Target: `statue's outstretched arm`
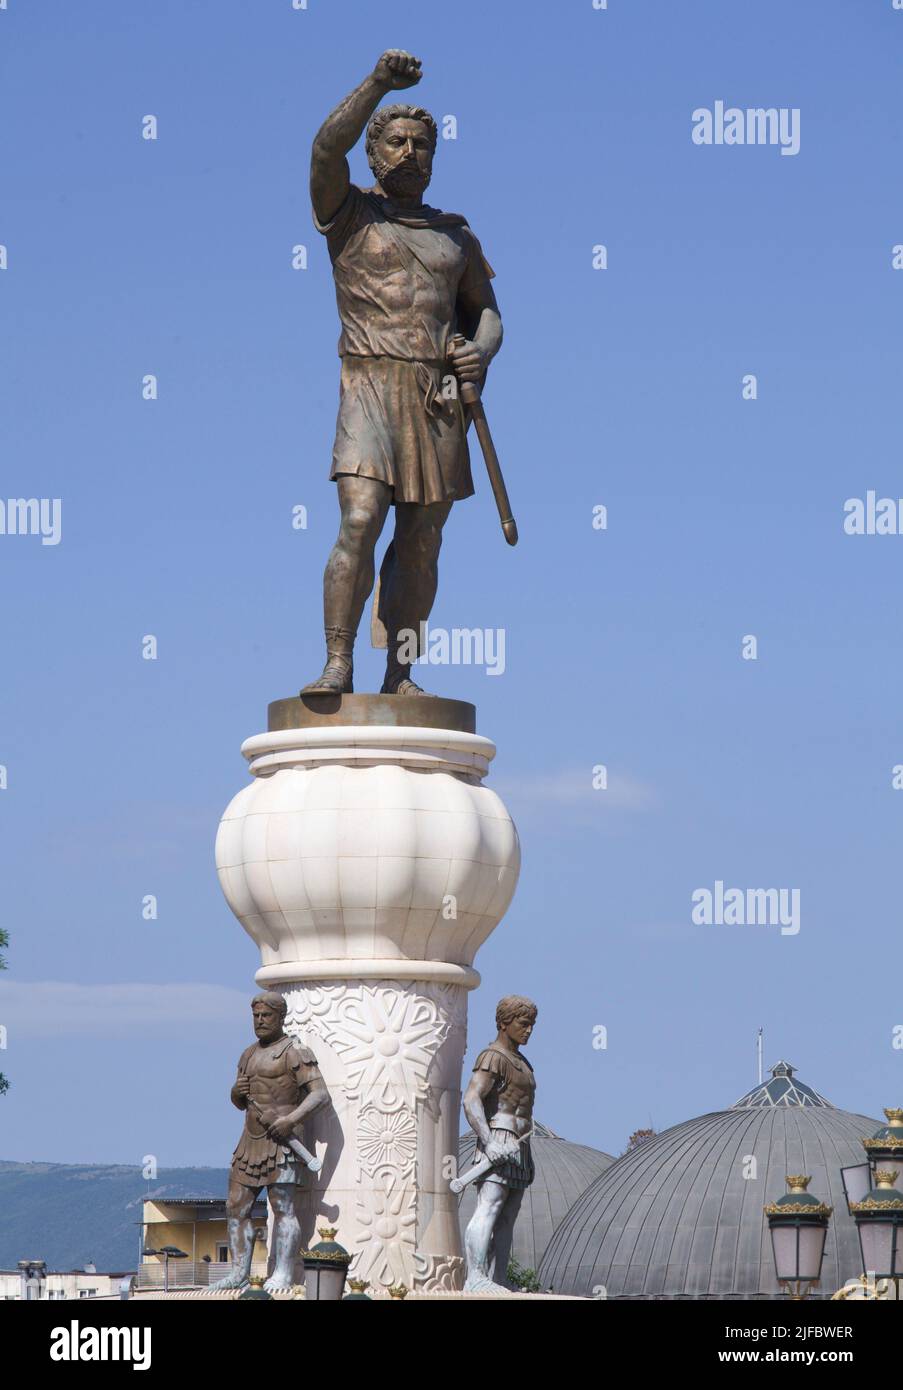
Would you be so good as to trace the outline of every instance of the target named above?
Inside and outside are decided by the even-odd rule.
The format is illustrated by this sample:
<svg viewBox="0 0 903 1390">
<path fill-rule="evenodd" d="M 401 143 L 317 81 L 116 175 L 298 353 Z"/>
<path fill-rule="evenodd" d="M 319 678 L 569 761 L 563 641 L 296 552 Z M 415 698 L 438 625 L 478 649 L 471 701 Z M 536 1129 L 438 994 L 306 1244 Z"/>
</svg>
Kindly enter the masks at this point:
<svg viewBox="0 0 903 1390">
<path fill-rule="evenodd" d="M 417 84 L 422 76 L 420 60 L 401 50 L 389 50 L 381 56 L 374 69 L 355 90 L 350 93 L 328 117 L 315 137 L 312 149 L 310 187 L 312 204 L 317 218 L 321 223 L 328 223 L 339 209 L 347 196 L 350 184 L 350 173 L 346 156 L 359 140 L 370 117 L 387 91 L 406 88 Z"/>
</svg>

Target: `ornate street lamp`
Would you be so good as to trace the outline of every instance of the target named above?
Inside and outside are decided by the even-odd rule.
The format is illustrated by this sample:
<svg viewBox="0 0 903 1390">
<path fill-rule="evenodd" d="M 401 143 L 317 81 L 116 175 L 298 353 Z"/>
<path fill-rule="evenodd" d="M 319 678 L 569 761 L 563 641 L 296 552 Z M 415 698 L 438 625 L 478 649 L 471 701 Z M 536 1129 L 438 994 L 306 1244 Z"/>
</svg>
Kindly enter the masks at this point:
<svg viewBox="0 0 903 1390">
<path fill-rule="evenodd" d="M 854 1204 L 863 1200 L 867 1195 L 872 1185 L 873 1173 L 869 1162 L 841 1168 L 840 1172 L 848 1208 L 851 1212 Z"/>
<path fill-rule="evenodd" d="M 819 1283 L 828 1226 L 833 1209 L 808 1192 L 809 1176 L 789 1175 L 786 1179 L 788 1191 L 774 1203 L 764 1207 L 770 1230 L 777 1278 L 793 1300 L 803 1300 L 814 1285 Z"/>
<path fill-rule="evenodd" d="M 878 1129 L 872 1137 L 861 1141 L 867 1155 L 867 1163 L 840 1169 L 848 1207 L 852 1213 L 853 1205 L 862 1203 L 874 1187 L 878 1169 L 886 1169 L 903 1162 L 903 1109 L 891 1108 L 883 1110 L 888 1123 Z"/>
<path fill-rule="evenodd" d="M 239 1300 L 262 1301 L 272 1301 L 272 1295 L 264 1289 L 264 1277 L 255 1275 L 250 1277 L 248 1285 L 239 1295 Z"/>
<path fill-rule="evenodd" d="M 318 1228 L 321 1241 L 310 1250 L 301 1252 L 305 1274 L 306 1299 L 321 1301 L 341 1301 L 347 1271 L 353 1257 L 335 1240 L 336 1228 Z"/>
<path fill-rule="evenodd" d="M 903 1277 L 903 1194 L 893 1186 L 899 1174 L 895 1171 L 879 1169 L 875 1174 L 875 1185 L 864 1200 L 850 1205 L 856 1223 L 865 1274 L 868 1278 L 894 1280 L 899 1299 L 900 1290 L 899 1280 Z"/>
<path fill-rule="evenodd" d="M 889 1108 L 884 1110 L 888 1123 L 880 1127 L 872 1137 L 862 1141 L 873 1175 L 877 1175 L 878 1168 L 886 1170 L 903 1162 L 903 1108 Z"/>
<path fill-rule="evenodd" d="M 366 1291 L 369 1286 L 369 1281 L 354 1279 L 348 1279 L 348 1287 L 352 1291 L 345 1295 L 343 1301 L 372 1301 L 371 1297 Z"/>
</svg>

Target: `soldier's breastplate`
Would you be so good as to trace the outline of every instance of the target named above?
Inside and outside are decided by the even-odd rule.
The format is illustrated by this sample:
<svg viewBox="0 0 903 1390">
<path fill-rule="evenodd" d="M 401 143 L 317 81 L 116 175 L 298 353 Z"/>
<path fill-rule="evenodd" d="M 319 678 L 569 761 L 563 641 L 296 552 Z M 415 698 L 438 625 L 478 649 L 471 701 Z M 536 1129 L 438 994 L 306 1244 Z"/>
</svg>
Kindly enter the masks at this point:
<svg viewBox="0 0 903 1390">
<path fill-rule="evenodd" d="M 293 1075 L 287 1066 L 284 1056 L 276 1057 L 263 1053 L 252 1059 L 247 1069 L 251 1099 L 266 1109 L 276 1109 L 281 1115 L 294 1108 L 297 1103 L 297 1087 Z M 253 1105 L 249 1107 L 252 1116 L 255 1112 Z"/>
<path fill-rule="evenodd" d="M 532 1113 L 536 1087 L 535 1077 L 529 1066 L 516 1066 L 511 1069 L 507 1083 L 498 1093 L 498 1108 L 508 1110 L 521 1117 L 529 1117 Z"/>
</svg>

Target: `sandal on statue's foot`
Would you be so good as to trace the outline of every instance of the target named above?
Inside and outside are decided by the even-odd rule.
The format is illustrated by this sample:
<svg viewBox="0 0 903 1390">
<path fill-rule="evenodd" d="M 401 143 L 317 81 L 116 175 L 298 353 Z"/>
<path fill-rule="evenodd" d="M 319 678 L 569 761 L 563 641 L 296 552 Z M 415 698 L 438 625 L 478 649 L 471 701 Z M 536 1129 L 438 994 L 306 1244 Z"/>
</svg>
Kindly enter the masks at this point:
<svg viewBox="0 0 903 1390">
<path fill-rule="evenodd" d="M 302 688 L 299 693 L 301 697 L 311 694 L 326 693 L 336 695 L 353 692 L 353 652 L 356 633 L 354 629 L 328 623 L 324 628 L 327 661 L 320 677 Z"/>
<path fill-rule="evenodd" d="M 301 689 L 300 696 L 322 693 L 338 694 L 353 693 L 353 668 L 329 660 L 321 676 Z"/>
<path fill-rule="evenodd" d="M 468 1277 L 465 1282 L 463 1292 L 481 1294 L 485 1296 L 506 1297 L 515 1292 L 512 1288 L 498 1284 L 486 1276 L 476 1274 Z"/>
<path fill-rule="evenodd" d="M 242 1289 L 246 1287 L 250 1287 L 249 1276 L 239 1271 L 226 1276 L 208 1286 L 208 1292 Z"/>
<path fill-rule="evenodd" d="M 433 693 L 423 689 L 408 677 L 403 675 L 391 678 L 387 677 L 383 684 L 380 693 L 384 694 L 406 696 L 423 696 L 436 698 Z"/>
</svg>

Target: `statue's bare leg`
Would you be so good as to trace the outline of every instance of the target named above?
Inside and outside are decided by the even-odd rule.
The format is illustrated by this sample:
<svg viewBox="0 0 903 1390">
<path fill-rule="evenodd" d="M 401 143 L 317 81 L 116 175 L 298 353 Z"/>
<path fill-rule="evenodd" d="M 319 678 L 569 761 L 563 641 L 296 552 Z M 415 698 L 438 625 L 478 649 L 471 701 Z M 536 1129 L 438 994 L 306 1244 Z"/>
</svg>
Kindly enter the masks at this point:
<svg viewBox="0 0 903 1390">
<path fill-rule="evenodd" d="M 295 1282 L 294 1267 L 300 1240 L 300 1224 L 297 1217 L 295 1201 L 296 1187 L 292 1184 L 279 1183 L 269 1186 L 269 1199 L 274 1218 L 273 1243 L 274 1267 L 272 1273 L 263 1286 L 267 1292 L 292 1288 Z"/>
<path fill-rule="evenodd" d="M 507 1198 L 495 1223 L 493 1239 L 493 1278 L 496 1283 L 510 1289 L 513 1288 L 508 1278 L 508 1268 L 513 1240 L 514 1227 L 522 1202 L 525 1189 L 508 1188 Z"/>
<path fill-rule="evenodd" d="M 400 656 L 400 650 L 407 656 L 413 648 L 419 656 L 420 624 L 428 619 L 435 599 L 438 581 L 438 558 L 442 540 L 442 530 L 452 506 L 451 500 L 428 504 L 396 503 L 396 522 L 394 538 L 395 562 L 381 598 L 385 619 L 388 647 L 386 676 L 382 688 L 383 693 L 406 695 L 427 694 L 410 677 L 410 660 Z"/>
<path fill-rule="evenodd" d="M 374 585 L 374 551 L 391 503 L 391 490 L 388 485 L 374 479 L 352 475 L 340 475 L 336 478 L 341 512 L 339 535 L 328 560 L 324 576 L 324 621 L 326 640 L 327 660 L 321 677 L 302 688 L 301 694 L 323 692 L 344 693 L 353 691 L 353 652 L 355 639 L 365 603 Z"/>
<path fill-rule="evenodd" d="M 496 1225 L 510 1191 L 506 1185 L 486 1179 L 479 1186 L 476 1209 L 465 1232 L 466 1277 L 464 1287 L 465 1292 L 504 1294 L 511 1290 L 493 1280 L 493 1270 L 495 1263 L 494 1236 Z"/>
<path fill-rule="evenodd" d="M 233 1272 L 211 1285 L 210 1289 L 231 1289 L 244 1287 L 249 1281 L 253 1256 L 254 1236 L 251 1213 L 260 1189 L 248 1187 L 230 1178 L 226 1204 L 227 1228 L 232 1268 Z"/>
</svg>

